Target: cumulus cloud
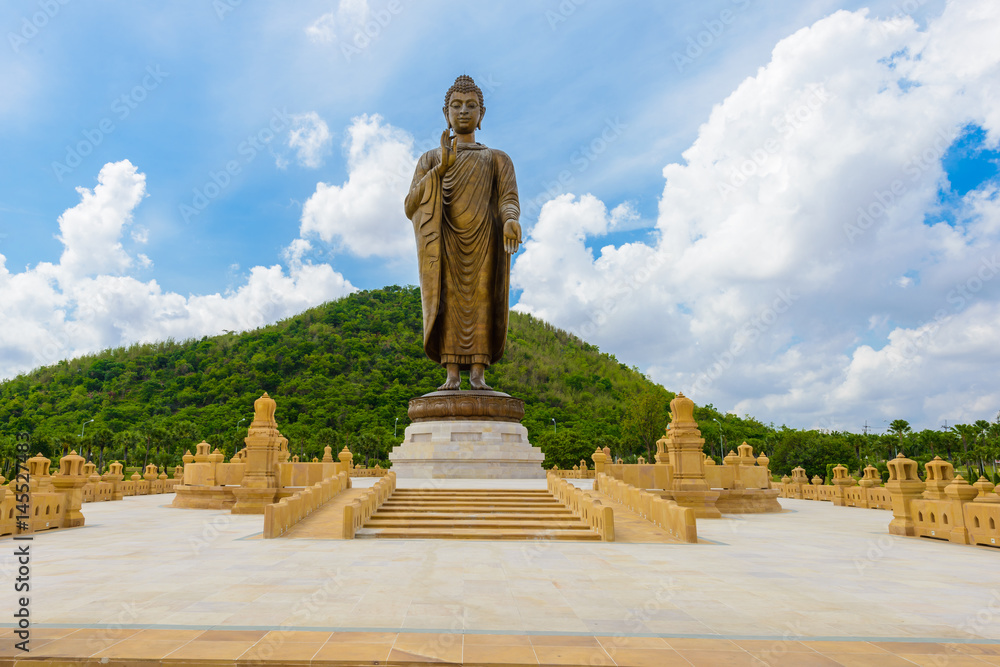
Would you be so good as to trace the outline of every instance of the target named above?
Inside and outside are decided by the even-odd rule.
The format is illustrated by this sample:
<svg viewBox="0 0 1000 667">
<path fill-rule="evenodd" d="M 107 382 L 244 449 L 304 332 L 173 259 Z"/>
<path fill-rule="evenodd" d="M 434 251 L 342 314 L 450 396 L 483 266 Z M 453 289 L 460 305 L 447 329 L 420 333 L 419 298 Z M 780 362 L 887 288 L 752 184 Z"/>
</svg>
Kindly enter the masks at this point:
<svg viewBox="0 0 1000 667">
<path fill-rule="evenodd" d="M 319 182 L 315 192 L 304 204 L 299 233 L 304 238 L 315 235 L 325 242 L 335 244 L 360 257 L 400 258 L 415 255 L 412 227 L 404 214 L 402 203 L 408 190 L 417 159 L 412 135 L 383 122 L 382 116 L 365 114 L 354 119 L 347 131 L 345 146 L 349 179 L 340 185 Z"/>
<path fill-rule="evenodd" d="M 68 281 L 85 274 L 102 272 L 121 273 L 132 265 L 132 259 L 125 252 L 120 241 L 124 228 L 132 222 L 132 212 L 145 193 L 145 176 L 136 172 L 136 167 L 127 161 L 105 165 L 98 177 L 98 184 L 93 191 L 79 186 L 76 191 L 81 195 L 81 202 L 61 215 L 58 220 L 60 231 L 59 240 L 65 245 L 59 264 L 60 274 Z"/>
<path fill-rule="evenodd" d="M 511 278 L 523 291 L 518 307 L 576 332 L 632 363 L 641 363 L 657 381 L 719 407 L 793 425 L 854 428 L 866 417 L 905 418 L 922 426 L 974 416 L 992 417 L 999 404 L 991 383 L 1000 369 L 1000 352 L 982 343 L 1000 316 L 1000 282 L 991 268 L 1000 234 L 1000 204 L 996 182 L 988 182 L 963 197 L 939 197 L 949 186 L 942 159 L 949 146 L 971 125 L 983 129 L 992 147 L 1000 141 L 1000 49 L 991 36 L 1000 14 L 996 4 L 954 0 L 922 30 L 907 16 L 879 22 L 864 11 L 835 13 L 777 43 L 770 62 L 713 109 L 680 163 L 666 165 L 654 241 L 591 249 L 619 218 L 593 197 L 564 195 L 544 206 Z"/>
<path fill-rule="evenodd" d="M 370 15 L 370 9 L 367 0 L 341 0 L 334 11 L 325 13 L 305 29 L 306 33 L 313 42 L 323 43 L 333 42 L 338 38 L 342 39 L 365 24 Z"/>
<path fill-rule="evenodd" d="M 302 259 L 308 248 L 293 244 L 287 273 L 280 265 L 252 267 L 244 285 L 228 293 L 184 296 L 162 290 L 155 280 L 143 282 L 126 273 L 132 266 L 148 267 L 152 260 L 140 253 L 133 259 L 120 243 L 134 211 L 145 195 L 145 175 L 127 160 L 103 166 L 95 189 L 78 188 L 82 200 L 59 217 L 60 236 L 64 249 L 58 264 L 44 262 L 14 274 L 6 268 L 6 258 L 0 254 L 0 320 L 11 325 L 0 328 L 0 377 L 9 377 L 37 366 L 115 346 L 173 338 L 180 339 L 220 333 L 223 329 L 244 330 L 261 326 L 354 291 L 353 286 L 327 264 L 314 264 Z"/>
<path fill-rule="evenodd" d="M 308 112 L 308 113 L 293 115 L 287 144 L 290 148 L 295 149 L 298 162 L 302 166 L 310 168 L 317 168 L 322 166 L 324 157 L 329 151 L 332 140 L 332 136 L 327 125 L 316 112 Z M 283 164 L 279 162 L 278 166 L 283 168 Z"/>
</svg>

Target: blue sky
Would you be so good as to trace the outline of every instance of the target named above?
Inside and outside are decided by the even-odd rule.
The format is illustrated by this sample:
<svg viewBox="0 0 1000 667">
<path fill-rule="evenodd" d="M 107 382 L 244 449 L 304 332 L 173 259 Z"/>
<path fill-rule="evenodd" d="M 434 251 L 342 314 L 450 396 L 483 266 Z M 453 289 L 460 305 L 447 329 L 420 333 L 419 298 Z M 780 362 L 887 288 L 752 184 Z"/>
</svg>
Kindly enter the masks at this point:
<svg viewBox="0 0 1000 667">
<path fill-rule="evenodd" d="M 991 367 L 974 340 L 961 350 L 941 348 L 938 332 L 993 326 L 998 289 L 988 280 L 966 296 L 961 289 L 996 241 L 997 117 L 987 100 L 996 85 L 997 49 L 985 47 L 962 59 L 957 55 L 994 11 L 987 2 L 757 2 L 749 0 L 679 3 L 518 2 L 490 8 L 466 3 L 363 0 L 284 3 L 213 1 L 156 3 L 39 0 L 7 2 L 0 9 L 3 156 L 0 160 L 0 254 L 5 259 L 0 312 L 23 327 L 0 337 L 0 371 L 5 377 L 57 359 L 134 340 L 197 336 L 263 324 L 356 289 L 416 282 L 415 257 L 401 202 L 415 158 L 441 134 L 443 93 L 458 74 L 469 73 L 485 88 L 487 112 L 478 140 L 510 154 L 517 170 L 526 243 L 515 263 L 513 303 L 598 344 L 672 389 L 690 391 L 697 401 L 795 426 L 844 427 L 883 415 L 923 425 L 996 415 L 1000 396 L 987 377 L 969 378 Z M 900 194 L 858 235 L 847 231 L 850 221 L 898 179 Z M 758 156 L 748 186 L 711 173 Z M 894 360 L 893 348 L 920 334 L 933 326 L 929 349 Z M 754 322 L 782 297 L 781 289 L 797 290 L 772 323 Z"/>
</svg>

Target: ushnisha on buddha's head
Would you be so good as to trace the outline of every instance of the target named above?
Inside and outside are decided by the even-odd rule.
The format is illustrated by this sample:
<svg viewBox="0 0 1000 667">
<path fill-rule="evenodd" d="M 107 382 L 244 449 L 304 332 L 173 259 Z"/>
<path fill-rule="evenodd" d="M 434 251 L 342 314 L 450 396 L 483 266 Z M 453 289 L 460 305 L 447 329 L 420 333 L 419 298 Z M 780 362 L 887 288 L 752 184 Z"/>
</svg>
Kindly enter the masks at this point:
<svg viewBox="0 0 1000 667">
<path fill-rule="evenodd" d="M 484 103 L 482 90 L 477 86 L 472 78 L 466 75 L 460 75 L 446 93 L 443 110 L 449 129 L 453 129 L 457 135 L 466 135 L 471 134 L 477 129 L 481 129 L 481 122 L 486 110 Z"/>
</svg>

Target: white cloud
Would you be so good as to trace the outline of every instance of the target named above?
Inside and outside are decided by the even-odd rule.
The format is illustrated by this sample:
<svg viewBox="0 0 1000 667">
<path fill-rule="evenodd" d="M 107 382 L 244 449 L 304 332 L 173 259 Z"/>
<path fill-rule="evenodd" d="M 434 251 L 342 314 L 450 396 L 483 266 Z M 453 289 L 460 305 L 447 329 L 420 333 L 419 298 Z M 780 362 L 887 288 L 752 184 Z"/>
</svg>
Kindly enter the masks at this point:
<svg viewBox="0 0 1000 667">
<path fill-rule="evenodd" d="M 1000 370 L 1000 356 L 984 348 L 981 338 L 1000 318 L 1000 280 L 985 277 L 1000 236 L 1000 206 L 995 183 L 968 194 L 952 212 L 957 222 L 933 224 L 946 178 L 940 157 L 966 124 L 982 126 L 993 143 L 1000 137 L 1000 46 L 992 36 L 1000 14 L 997 4 L 956 0 L 922 30 L 908 17 L 879 23 L 865 12 L 838 12 L 777 43 L 771 61 L 714 108 L 680 163 L 667 165 L 654 242 L 589 250 L 587 239 L 605 234 L 619 218 L 593 197 L 562 196 L 545 206 L 514 268 L 513 283 L 524 291 L 517 307 L 575 331 L 630 363 L 643 363 L 655 379 L 702 402 L 795 426 L 857 427 L 858 416 L 901 418 L 932 427 L 994 401 L 983 417 L 1000 408 L 990 384 Z M 902 354 L 906 343 L 937 321 L 933 345 L 915 354 Z"/>
<path fill-rule="evenodd" d="M 335 37 L 336 20 L 334 12 L 329 12 L 322 15 L 313 23 L 305 29 L 306 34 L 314 41 L 319 42 L 331 42 Z"/>
<path fill-rule="evenodd" d="M 60 239 L 64 246 L 60 264 L 61 274 L 67 282 L 86 274 L 102 272 L 121 273 L 132 264 L 132 260 L 125 252 L 120 241 L 124 229 L 132 220 L 132 212 L 145 193 L 145 176 L 137 173 L 136 169 L 128 160 L 106 165 L 100 172 L 97 186 L 93 191 L 79 186 L 76 191 L 81 195 L 81 202 L 59 217 Z"/>
<path fill-rule="evenodd" d="M 131 258 L 119 242 L 145 192 L 145 177 L 127 160 L 103 166 L 94 191 L 78 187 L 82 201 L 58 218 L 64 251 L 58 264 L 44 262 L 15 274 L 6 269 L 6 258 L 0 254 L 0 321 L 15 325 L 0 327 L 0 377 L 9 377 L 38 366 L 115 346 L 173 338 L 178 339 L 218 334 L 224 329 L 243 330 L 261 326 L 354 291 L 353 286 L 327 264 L 315 264 L 302 260 L 307 248 L 293 242 L 287 274 L 280 265 L 253 267 L 244 285 L 222 294 L 184 296 L 162 290 L 155 280 L 143 282 L 125 273 L 135 265 L 146 269 L 153 263 L 144 253 Z"/>
<path fill-rule="evenodd" d="M 336 10 L 325 13 L 305 29 L 306 33 L 313 42 L 326 43 L 332 42 L 337 39 L 344 39 L 354 31 L 363 27 L 370 15 L 370 11 L 367 0 L 340 0 Z"/>
<path fill-rule="evenodd" d="M 316 112 L 292 115 L 292 126 L 289 132 L 288 146 L 296 150 L 296 155 L 300 165 L 309 168 L 317 168 L 323 165 L 323 158 L 329 151 L 332 140 L 332 136 L 326 123 L 320 118 Z M 288 164 L 279 161 L 278 166 L 282 168 Z"/>
<path fill-rule="evenodd" d="M 403 202 L 409 187 L 416 162 L 413 138 L 407 133 L 387 124 L 377 115 L 356 117 L 348 129 L 346 143 L 348 180 L 341 185 L 318 183 L 316 191 L 304 205 L 299 234 L 304 238 L 314 235 L 326 242 L 340 245 L 353 254 L 362 257 L 374 256 L 392 258 L 415 256 L 412 226 L 405 216 Z"/>
</svg>

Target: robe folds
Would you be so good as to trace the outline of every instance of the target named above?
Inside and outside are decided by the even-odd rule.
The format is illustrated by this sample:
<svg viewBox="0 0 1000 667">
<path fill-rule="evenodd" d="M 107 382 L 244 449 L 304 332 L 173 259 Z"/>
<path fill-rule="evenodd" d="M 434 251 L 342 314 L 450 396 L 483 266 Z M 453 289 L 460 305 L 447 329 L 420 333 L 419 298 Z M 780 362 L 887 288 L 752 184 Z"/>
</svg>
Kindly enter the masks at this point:
<svg viewBox="0 0 1000 667">
<path fill-rule="evenodd" d="M 519 205 L 513 164 L 507 154 L 478 144 L 458 144 L 456 161 L 442 176 L 440 168 L 441 152 L 437 148 L 423 154 L 418 162 L 406 203 L 414 229 L 418 256 L 425 351 L 429 358 L 440 364 L 457 363 L 462 371 L 475 363 L 489 365 L 500 360 L 504 351 L 508 321 L 510 257 L 503 248 L 503 227 L 505 220 L 519 219 Z"/>
</svg>

